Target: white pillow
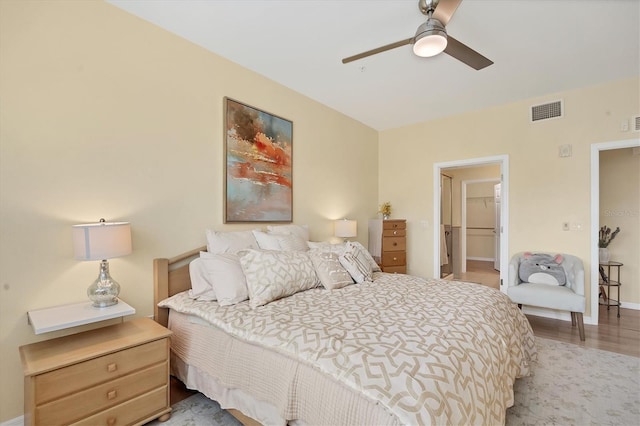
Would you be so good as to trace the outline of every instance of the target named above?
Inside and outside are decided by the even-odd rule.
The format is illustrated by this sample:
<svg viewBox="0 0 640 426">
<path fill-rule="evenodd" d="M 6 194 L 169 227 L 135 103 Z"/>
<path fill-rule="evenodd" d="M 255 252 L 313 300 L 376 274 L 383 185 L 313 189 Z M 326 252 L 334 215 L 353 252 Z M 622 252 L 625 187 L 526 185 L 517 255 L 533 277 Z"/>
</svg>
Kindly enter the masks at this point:
<svg viewBox="0 0 640 426">
<path fill-rule="evenodd" d="M 245 249 L 257 249 L 258 245 L 252 232 L 253 231 L 243 231 L 221 232 L 210 230 L 206 230 L 207 246 L 207 252 L 212 254 L 229 253 L 235 253 Z"/>
<path fill-rule="evenodd" d="M 307 251 L 308 247 L 306 241 L 302 238 L 296 235 L 290 234 L 271 234 L 255 230 L 252 231 L 260 249 L 265 250 L 288 251 Z"/>
<path fill-rule="evenodd" d="M 329 290 L 338 289 L 354 283 L 354 281 L 348 271 L 342 266 L 336 253 L 317 250 L 311 250 L 309 255 L 314 266 L 316 272 L 323 286 Z"/>
<path fill-rule="evenodd" d="M 217 300 L 213 287 L 203 261 L 201 258 L 197 258 L 189 263 L 189 271 L 191 284 L 191 288 L 189 291 L 189 296 L 193 299 L 205 301 L 213 301 Z"/>
<path fill-rule="evenodd" d="M 367 259 L 369 263 L 371 266 L 373 272 L 381 272 L 381 269 L 368 250 L 368 249 L 363 246 L 360 242 L 355 241 L 351 242 L 351 243 L 359 248 Z"/>
<path fill-rule="evenodd" d="M 308 225 L 287 225 L 267 226 L 268 233 L 283 235 L 296 235 L 300 237 L 305 241 L 309 241 L 309 230 Z"/>
<path fill-rule="evenodd" d="M 251 307 L 255 308 L 266 304 L 272 301 L 306 290 L 317 287 L 320 283 L 308 254 L 300 251 L 270 251 L 246 250 L 240 253 L 240 263 L 245 274 Z"/>
<path fill-rule="evenodd" d="M 306 243 L 310 249 L 315 250 L 319 250 L 325 252 L 330 252 L 335 253 L 339 256 L 343 254 L 346 247 L 346 243 L 342 243 L 332 244 L 328 242 L 312 242 L 310 241 Z"/>
<path fill-rule="evenodd" d="M 248 290 L 244 274 L 237 254 L 230 253 L 216 254 L 201 252 L 199 257 L 203 262 L 217 300 L 220 305 L 225 306 L 232 305 L 248 299 Z"/>
<path fill-rule="evenodd" d="M 343 255 L 339 256 L 339 260 L 342 265 L 349 273 L 356 282 L 357 283 L 361 283 L 367 281 L 372 281 L 372 268 L 364 252 L 357 246 L 349 242 L 347 242 L 345 251 Z"/>
</svg>

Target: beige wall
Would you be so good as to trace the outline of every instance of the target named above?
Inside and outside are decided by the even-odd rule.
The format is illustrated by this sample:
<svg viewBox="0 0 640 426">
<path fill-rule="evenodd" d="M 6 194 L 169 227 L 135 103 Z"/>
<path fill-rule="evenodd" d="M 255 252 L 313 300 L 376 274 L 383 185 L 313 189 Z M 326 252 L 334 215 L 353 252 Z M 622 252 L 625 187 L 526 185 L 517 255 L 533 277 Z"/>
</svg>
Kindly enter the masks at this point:
<svg viewBox="0 0 640 426">
<path fill-rule="evenodd" d="M 589 264 L 589 144 L 596 142 L 624 139 L 635 136 L 619 132 L 620 121 L 640 112 L 638 79 L 617 82 L 378 133 L 323 106 L 102 2 L 1 0 L 0 5 L 0 341 L 0 379 L 0 422 L 22 414 L 22 379 L 18 351 L 20 345 L 62 334 L 34 335 L 26 321 L 27 310 L 84 300 L 85 289 L 97 273 L 97 264 L 72 260 L 70 224 L 105 218 L 132 222 L 134 254 L 111 262 L 112 273 L 123 285 L 122 297 L 137 309 L 137 316 L 152 314 L 151 259 L 174 255 L 204 243 L 204 228 L 239 229 L 252 226 L 222 225 L 222 97 L 229 96 L 294 121 L 294 221 L 311 225 L 312 239 L 327 240 L 332 234 L 331 219 L 346 217 L 357 219 L 359 239 L 365 243 L 367 218 L 374 217 L 381 201 L 392 201 L 395 217 L 407 218 L 409 229 L 409 269 L 415 275 L 432 276 L 432 226 L 418 226 L 420 220 L 433 221 L 432 167 L 435 162 L 509 154 L 511 169 L 511 229 L 509 253 L 534 248 L 573 252 Z M 528 122 L 528 105 L 564 97 L 567 114 L 563 119 L 533 125 Z M 585 231 L 561 232 L 561 222 L 580 221 Z M 558 144 L 573 144 L 572 158 L 557 158 Z"/>
<path fill-rule="evenodd" d="M 380 139 L 379 200 L 392 200 L 396 217 L 405 217 L 408 221 L 408 271 L 413 274 L 432 277 L 434 272 L 432 249 L 434 236 L 431 226 L 421 226 L 433 222 L 433 163 L 501 155 L 509 155 L 509 254 L 526 250 L 544 250 L 571 253 L 581 258 L 589 271 L 592 242 L 590 236 L 590 148 L 593 143 L 638 138 L 638 133 L 620 132 L 621 122 L 640 112 L 640 78 L 634 78 L 522 101 L 497 107 L 381 132 Z M 565 114 L 563 118 L 534 123 L 529 123 L 529 106 L 558 99 L 564 99 Z M 559 145 L 572 144 L 572 157 L 559 158 Z M 580 223 L 584 226 L 579 231 L 562 231 L 562 222 Z M 588 295 L 586 316 L 591 315 Z M 587 296 L 590 292 L 589 274 L 587 275 Z"/>
<path fill-rule="evenodd" d="M 623 304 L 640 310 L 640 153 L 634 155 L 631 148 L 600 151 L 600 226 L 606 225 L 613 229 L 620 227 L 621 231 L 609 245 L 611 259 L 623 263 L 620 271 L 621 277 L 620 299 Z M 612 294 L 617 295 L 615 289 Z"/>
<path fill-rule="evenodd" d="M 142 316 L 152 315 L 152 258 L 172 256 L 204 244 L 204 229 L 242 229 L 251 225 L 222 225 L 223 147 L 222 143 L 223 97 L 228 96 L 293 121 L 294 222 L 309 224 L 313 240 L 328 240 L 333 233 L 332 219 L 347 217 L 358 220 L 358 239 L 366 244 L 367 220 L 377 213 L 377 132 L 330 109 L 103 2 L 1 0 L 0 5 L 0 209 L 0 380 L 0 422 L 22 415 L 22 378 L 18 346 L 64 333 L 35 336 L 27 322 L 26 311 L 54 305 L 84 301 L 86 288 L 97 276 L 98 262 L 76 262 L 72 255 L 70 225 L 103 218 L 132 222 L 134 254 L 111 261 L 111 272 L 123 287 L 121 295 Z"/>
</svg>

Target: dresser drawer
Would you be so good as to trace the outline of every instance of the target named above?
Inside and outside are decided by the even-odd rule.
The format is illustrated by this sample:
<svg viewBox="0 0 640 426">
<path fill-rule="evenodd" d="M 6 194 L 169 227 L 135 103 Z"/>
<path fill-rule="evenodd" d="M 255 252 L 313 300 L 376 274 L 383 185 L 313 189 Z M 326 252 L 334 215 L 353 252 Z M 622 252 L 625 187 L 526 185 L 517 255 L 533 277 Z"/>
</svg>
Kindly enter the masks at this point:
<svg viewBox="0 0 640 426">
<path fill-rule="evenodd" d="M 383 223 L 383 230 L 393 230 L 406 229 L 406 222 L 403 218 L 399 220 L 384 220 Z"/>
<path fill-rule="evenodd" d="M 406 266 L 389 266 L 387 267 L 383 267 L 383 272 L 390 273 L 397 273 L 406 274 Z"/>
<path fill-rule="evenodd" d="M 114 407 L 72 424 L 74 426 L 119 426 L 135 424 L 141 424 L 151 418 L 159 417 L 162 413 L 172 411 L 168 405 L 168 386 L 163 386 L 162 388 L 154 390 Z"/>
<path fill-rule="evenodd" d="M 114 380 L 50 402 L 36 408 L 36 424 L 48 425 L 67 424 L 91 414 L 119 404 L 125 401 L 149 391 L 166 385 L 168 374 L 168 363 L 165 362 Z M 84 403 L 80 401 L 90 401 L 90 403 Z"/>
<path fill-rule="evenodd" d="M 148 366 L 165 361 L 167 356 L 168 339 L 162 339 L 127 349 L 39 375 L 35 377 L 35 404 L 40 405 L 52 400 L 107 381 L 112 380 Z"/>
<path fill-rule="evenodd" d="M 382 267 L 397 266 L 402 266 L 406 265 L 406 252 L 402 251 L 403 252 L 383 252 L 382 257 Z"/>
<path fill-rule="evenodd" d="M 382 241 L 382 252 L 393 251 L 406 251 L 406 237 L 385 237 Z"/>
<path fill-rule="evenodd" d="M 388 230 L 384 230 L 382 234 L 383 238 L 390 237 L 402 237 L 406 236 L 406 230 L 404 229 L 390 229 Z"/>
</svg>

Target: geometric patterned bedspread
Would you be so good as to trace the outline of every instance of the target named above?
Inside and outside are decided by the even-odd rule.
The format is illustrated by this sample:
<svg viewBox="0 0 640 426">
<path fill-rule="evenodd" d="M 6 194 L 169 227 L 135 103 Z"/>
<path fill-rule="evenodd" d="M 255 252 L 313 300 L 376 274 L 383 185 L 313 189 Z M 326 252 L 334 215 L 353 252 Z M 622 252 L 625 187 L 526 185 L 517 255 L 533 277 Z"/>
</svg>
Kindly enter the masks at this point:
<svg viewBox="0 0 640 426">
<path fill-rule="evenodd" d="M 537 359 L 533 333 L 527 319 L 504 293 L 478 284 L 439 280 L 431 280 L 400 274 L 374 273 L 374 282 L 351 285 L 339 290 L 311 289 L 251 310 L 247 301 L 231 306 L 220 306 L 215 302 L 192 301 L 185 292 L 175 295 L 159 304 L 186 314 L 194 315 L 236 337 L 286 354 L 314 366 L 342 383 L 381 404 L 404 424 L 504 424 L 506 411 L 514 402 L 513 385 L 515 379 L 529 374 L 530 361 Z"/>
</svg>

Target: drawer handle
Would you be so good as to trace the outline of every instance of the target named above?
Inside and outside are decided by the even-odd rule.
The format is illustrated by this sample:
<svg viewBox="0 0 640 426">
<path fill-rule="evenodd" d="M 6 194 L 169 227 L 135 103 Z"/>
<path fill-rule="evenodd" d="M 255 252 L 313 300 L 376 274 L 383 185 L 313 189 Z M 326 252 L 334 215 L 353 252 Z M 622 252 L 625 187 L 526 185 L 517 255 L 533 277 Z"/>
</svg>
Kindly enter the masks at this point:
<svg viewBox="0 0 640 426">
<path fill-rule="evenodd" d="M 112 390 L 112 391 L 107 392 L 107 399 L 111 400 L 116 398 L 117 396 L 117 392 L 116 390 Z"/>
<path fill-rule="evenodd" d="M 394 257 L 393 260 L 396 261 L 397 261 L 397 257 Z"/>
<path fill-rule="evenodd" d="M 394 241 L 393 246 L 397 246 L 398 245 L 396 241 L 395 243 Z"/>
<path fill-rule="evenodd" d="M 397 235 L 397 231 L 393 231 L 393 235 Z"/>
<path fill-rule="evenodd" d="M 109 426 L 113 426 L 115 425 L 117 421 L 116 418 L 112 417 L 111 417 L 107 419 L 107 425 Z"/>
<path fill-rule="evenodd" d="M 110 372 L 115 372 L 117 369 L 117 365 L 116 363 L 112 363 L 107 365 L 107 371 Z"/>
</svg>

